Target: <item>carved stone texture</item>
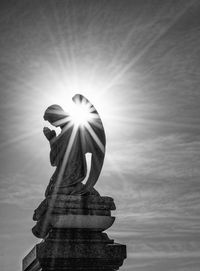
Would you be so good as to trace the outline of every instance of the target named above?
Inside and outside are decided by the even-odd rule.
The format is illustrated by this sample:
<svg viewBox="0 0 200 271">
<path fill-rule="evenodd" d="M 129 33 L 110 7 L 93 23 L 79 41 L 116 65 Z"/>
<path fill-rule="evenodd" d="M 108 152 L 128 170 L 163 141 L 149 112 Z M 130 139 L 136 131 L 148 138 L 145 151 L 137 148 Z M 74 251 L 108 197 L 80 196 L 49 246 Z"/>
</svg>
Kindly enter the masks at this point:
<svg viewBox="0 0 200 271">
<path fill-rule="evenodd" d="M 65 229 L 59 230 L 54 228 L 44 242 L 42 242 L 34 247 L 32 251 L 23 259 L 23 271 L 37 271 L 68 270 L 75 271 L 82 270 L 86 271 L 90 270 L 107 270 L 111 271 L 118 270 L 126 257 L 126 246 L 124 245 L 114 243 L 114 241 L 108 238 L 107 234 L 94 230 L 93 231 L 86 229 Z"/>
<path fill-rule="evenodd" d="M 44 240 L 33 248 L 33 250 L 23 259 L 23 271 L 62 271 L 66 270 L 77 271 L 111 271 L 118 270 L 126 257 L 126 246 L 119 244 L 108 238 L 107 234 L 103 231 L 111 226 L 115 218 L 110 215 L 111 211 L 116 209 L 113 199 L 109 197 L 91 196 L 52 195 L 48 197 L 44 203 L 37 210 L 34 215 L 35 219 L 38 220 L 36 225 L 33 229 L 34 233 L 43 238 Z"/>
<path fill-rule="evenodd" d="M 78 228 L 97 229 L 102 231 L 108 229 L 113 223 L 115 218 L 111 216 L 111 211 L 116 209 L 113 199 L 109 197 L 91 196 L 72 196 L 62 194 L 64 195 L 54 195 L 50 196 L 40 204 L 40 206 L 36 209 L 34 214 L 33 219 L 37 221 L 36 225 L 34 226 L 32 230 L 35 236 L 39 238 L 45 238 L 52 227 L 59 228 Z"/>
</svg>

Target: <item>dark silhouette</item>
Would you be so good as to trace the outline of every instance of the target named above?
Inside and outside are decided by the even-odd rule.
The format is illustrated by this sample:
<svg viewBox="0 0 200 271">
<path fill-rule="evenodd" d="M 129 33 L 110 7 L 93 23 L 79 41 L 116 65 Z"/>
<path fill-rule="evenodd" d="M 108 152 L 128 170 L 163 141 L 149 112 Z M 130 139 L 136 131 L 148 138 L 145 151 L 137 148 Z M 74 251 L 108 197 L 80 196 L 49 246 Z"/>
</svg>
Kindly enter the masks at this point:
<svg viewBox="0 0 200 271">
<path fill-rule="evenodd" d="M 61 132 L 57 137 L 55 131 L 45 127 L 43 131 L 50 144 L 51 151 L 50 152 L 50 161 L 52 166 L 56 166 L 56 170 L 51 178 L 45 194 L 46 197 L 52 193 L 77 194 L 95 193 L 93 187 L 97 181 L 103 164 L 105 153 L 105 134 L 102 122 L 98 113 L 94 106 L 83 96 L 78 94 L 73 97 L 74 102 L 84 103 L 89 109 L 91 113 L 95 117 L 88 121 L 89 126 L 92 133 L 89 131 L 87 127 L 81 126 L 78 127 L 74 133 L 74 126 L 72 122 L 70 126 L 70 115 L 64 111 L 59 105 L 53 105 L 47 108 L 44 115 L 44 119 L 49 121 L 53 125 L 61 128 Z M 81 184 L 87 173 L 85 153 L 92 153 L 91 168 L 90 173 L 87 181 L 85 185 Z M 96 141 L 92 134 L 96 134 L 97 139 Z M 70 144 L 70 138 L 72 141 Z"/>
<path fill-rule="evenodd" d="M 52 176 L 45 192 L 45 198 L 34 212 L 33 219 L 38 223 L 33 227 L 32 231 L 34 235 L 40 238 L 44 238 L 51 228 L 51 208 L 49 208 L 48 201 L 53 197 L 61 195 L 72 195 L 83 196 L 86 198 L 89 196 L 95 196 L 100 197 L 99 193 L 94 188 L 101 171 L 105 154 L 105 142 L 106 144 L 105 134 L 102 122 L 98 113 L 94 106 L 83 96 L 78 94 L 77 94 L 73 97 L 73 101 L 78 104 L 84 104 L 88 109 L 91 115 L 91 117 L 85 125 L 76 125 L 71 117 L 69 113 L 67 113 L 58 105 L 52 105 L 47 108 L 44 114 L 44 119 L 54 126 L 61 128 L 61 133 L 57 136 L 55 131 L 44 126 L 43 132 L 50 144 L 50 159 L 51 165 L 56 167 L 55 171 Z M 92 153 L 91 166 L 88 178 L 85 184 L 82 183 L 87 174 L 86 158 L 85 153 Z"/>
</svg>

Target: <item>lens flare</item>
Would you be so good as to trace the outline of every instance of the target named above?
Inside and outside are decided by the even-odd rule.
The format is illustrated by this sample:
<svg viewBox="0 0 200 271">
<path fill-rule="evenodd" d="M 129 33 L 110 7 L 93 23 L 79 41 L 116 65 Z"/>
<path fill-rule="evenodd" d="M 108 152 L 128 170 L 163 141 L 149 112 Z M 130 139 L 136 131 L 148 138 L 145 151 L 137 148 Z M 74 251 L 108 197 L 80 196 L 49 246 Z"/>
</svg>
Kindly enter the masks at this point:
<svg viewBox="0 0 200 271">
<path fill-rule="evenodd" d="M 71 107 L 70 112 L 70 119 L 73 124 L 77 126 L 86 126 L 88 122 L 91 122 L 94 114 L 91 112 L 91 108 L 90 108 L 89 104 L 88 104 L 81 102 L 82 103 L 75 104 Z"/>
</svg>

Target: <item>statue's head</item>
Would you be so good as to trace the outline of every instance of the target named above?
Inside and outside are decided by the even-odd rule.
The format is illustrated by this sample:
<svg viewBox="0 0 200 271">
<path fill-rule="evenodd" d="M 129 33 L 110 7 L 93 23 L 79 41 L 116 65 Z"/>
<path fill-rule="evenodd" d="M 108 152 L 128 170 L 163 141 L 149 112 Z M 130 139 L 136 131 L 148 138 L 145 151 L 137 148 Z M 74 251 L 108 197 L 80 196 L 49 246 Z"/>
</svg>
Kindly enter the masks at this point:
<svg viewBox="0 0 200 271">
<path fill-rule="evenodd" d="M 65 125 L 67 123 L 66 119 L 69 115 L 62 109 L 62 107 L 56 104 L 49 106 L 46 110 L 43 117 L 45 121 L 46 120 L 49 121 L 51 124 L 57 127 Z"/>
</svg>

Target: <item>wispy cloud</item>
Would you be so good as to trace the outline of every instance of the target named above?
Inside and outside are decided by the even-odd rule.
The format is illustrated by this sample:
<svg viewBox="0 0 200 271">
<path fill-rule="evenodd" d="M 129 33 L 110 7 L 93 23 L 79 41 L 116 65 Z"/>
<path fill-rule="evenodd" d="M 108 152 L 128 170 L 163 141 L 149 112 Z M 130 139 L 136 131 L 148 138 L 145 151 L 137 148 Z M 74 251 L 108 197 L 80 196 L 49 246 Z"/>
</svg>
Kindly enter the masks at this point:
<svg viewBox="0 0 200 271">
<path fill-rule="evenodd" d="M 200 147 L 200 140 L 188 141 L 188 135 L 172 134 L 165 136 L 160 136 L 153 139 L 146 139 L 138 141 L 131 140 L 121 143 L 113 144 L 107 155 L 107 167 L 105 168 L 105 172 L 114 171 L 117 167 L 122 174 L 130 174 L 138 176 L 138 175 L 146 177 L 158 179 L 162 178 L 167 179 L 188 178 L 188 179 L 200 177 L 200 161 L 199 157 Z"/>
<path fill-rule="evenodd" d="M 0 180 L 0 203 L 3 204 L 7 203 L 8 204 L 20 205 L 20 206 L 25 208 L 30 207 L 34 200 L 35 201 L 41 199 L 43 194 L 44 194 L 44 185 L 36 183 L 35 184 L 34 178 L 30 176 L 28 181 L 27 179 L 27 175 L 25 174 L 21 174 L 15 173 L 17 174 L 12 174 L 2 175 L 1 173 Z"/>
<path fill-rule="evenodd" d="M 126 144 L 113 144 L 111 151 L 113 153 L 112 158 L 108 156 L 105 167 L 105 174 L 102 180 L 106 188 L 103 192 L 110 191 L 114 198 L 117 204 L 117 210 L 115 213 L 117 219 L 109 234 L 114 237 L 117 241 L 127 244 L 128 254 L 128 258 L 126 262 L 126 268 L 122 266 L 122 270 L 142 270 L 146 271 L 165 270 L 193 270 L 197 271 L 200 263 L 199 258 L 200 252 L 199 237 L 200 211 L 200 161 L 199 157 L 200 147 L 200 143 L 199 139 L 188 134 L 177 134 L 179 133 L 147 139 L 135 140 L 126 141 Z"/>
</svg>

